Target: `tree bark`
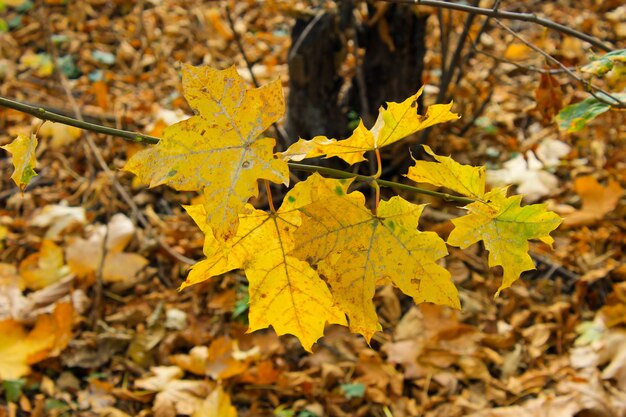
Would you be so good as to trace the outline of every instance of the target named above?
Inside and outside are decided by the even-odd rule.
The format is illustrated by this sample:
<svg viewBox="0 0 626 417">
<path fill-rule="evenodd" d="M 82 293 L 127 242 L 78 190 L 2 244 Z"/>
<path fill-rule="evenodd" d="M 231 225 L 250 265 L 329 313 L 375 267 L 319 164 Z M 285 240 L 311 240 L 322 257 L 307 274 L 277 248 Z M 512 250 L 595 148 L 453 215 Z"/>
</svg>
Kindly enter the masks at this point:
<svg viewBox="0 0 626 417">
<path fill-rule="evenodd" d="M 376 119 L 379 107 L 387 101 L 401 101 L 418 90 L 422 84 L 423 61 L 425 53 L 425 39 L 426 15 L 418 15 L 413 6 L 397 4 L 386 5 L 384 11 L 377 14 L 375 6 L 369 5 L 370 20 L 357 29 L 356 40 L 359 48 L 363 48 L 365 53 L 359 69 L 360 75 L 353 78 L 351 86 L 344 88 L 345 81 L 338 73 L 346 54 L 347 29 L 353 21 L 353 6 L 351 1 L 345 0 L 340 3 L 339 11 L 322 11 L 314 17 L 298 18 L 292 32 L 292 46 L 289 53 L 288 64 L 290 79 L 286 129 L 290 139 L 294 142 L 299 137 L 310 139 L 318 134 L 341 139 L 351 134 L 348 128 L 348 112 L 356 111 L 369 126 Z M 340 91 L 347 91 L 344 98 L 340 96 Z"/>
</svg>

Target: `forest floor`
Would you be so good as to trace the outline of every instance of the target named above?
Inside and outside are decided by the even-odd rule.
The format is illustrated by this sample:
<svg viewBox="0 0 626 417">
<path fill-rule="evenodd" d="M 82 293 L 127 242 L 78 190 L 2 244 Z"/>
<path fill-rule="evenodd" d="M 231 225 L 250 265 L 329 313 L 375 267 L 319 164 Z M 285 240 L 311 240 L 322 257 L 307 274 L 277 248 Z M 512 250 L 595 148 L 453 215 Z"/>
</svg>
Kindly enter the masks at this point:
<svg viewBox="0 0 626 417">
<path fill-rule="evenodd" d="M 462 80 L 450 90 L 461 120 L 431 131 L 428 143 L 439 155 L 451 155 L 460 162 L 488 166 L 490 183 L 506 182 L 527 196 L 527 203 L 542 202 L 566 219 L 554 233 L 554 249 L 532 241 L 529 249 L 538 267 L 495 298 L 502 272 L 487 265 L 487 254 L 479 244 L 462 251 L 451 247 L 445 262 L 461 295 L 462 311 L 429 304 L 418 305 L 392 287 L 378 288 L 375 301 L 383 329 L 369 344 L 343 327 L 331 326 L 309 354 L 293 336 L 277 336 L 272 329 L 247 333 L 247 280 L 238 270 L 178 292 L 191 263 L 202 259 L 203 234 L 181 207 L 195 197 L 163 187 L 148 190 L 120 168 L 141 146 L 116 138 L 42 121 L 16 111 L 0 108 L 0 145 L 38 129 L 38 174 L 22 194 L 11 180 L 12 164 L 7 152 L 0 159 L 0 416 L 232 416 L 229 400 L 239 416 L 550 417 L 626 416 L 626 202 L 626 112 L 608 111 L 574 134 L 562 131 L 552 119 L 556 110 L 589 97 L 584 88 L 561 70 L 548 77 L 536 70 L 557 67 L 493 21 L 464 67 Z M 206 64 L 222 69 L 234 64 L 245 79 L 251 76 L 229 23 L 228 13 L 260 84 L 278 78 L 288 87 L 287 56 L 294 17 L 319 11 L 310 2 L 252 1 L 220 2 L 194 0 L 100 1 L 5 0 L 0 22 L 0 95 L 99 124 L 160 136 L 164 127 L 192 115 L 179 82 L 181 63 Z M 594 36 L 617 49 L 626 49 L 626 8 L 621 1 L 502 2 L 500 9 L 535 12 Z M 586 43 L 530 23 L 504 21 L 519 35 L 575 70 L 589 62 L 594 50 Z M 440 81 L 441 47 L 436 9 L 420 7 L 421 13 L 429 13 L 424 77 L 426 104 L 432 104 Z M 419 227 L 447 236 L 460 209 L 443 201 L 402 192 L 404 198 L 429 204 Z M 441 16 L 454 47 L 467 15 L 445 11 Z M 347 58 L 341 73 L 353 77 L 358 60 Z M 406 157 L 406 143 L 386 155 L 386 160 Z M 485 18 L 478 16 L 469 33 L 476 35 Z M 36 348 L 54 338 L 53 347 L 42 352 Z M 400 171 L 386 178 L 403 182 Z M 267 208 L 263 195 L 254 204 Z"/>
</svg>

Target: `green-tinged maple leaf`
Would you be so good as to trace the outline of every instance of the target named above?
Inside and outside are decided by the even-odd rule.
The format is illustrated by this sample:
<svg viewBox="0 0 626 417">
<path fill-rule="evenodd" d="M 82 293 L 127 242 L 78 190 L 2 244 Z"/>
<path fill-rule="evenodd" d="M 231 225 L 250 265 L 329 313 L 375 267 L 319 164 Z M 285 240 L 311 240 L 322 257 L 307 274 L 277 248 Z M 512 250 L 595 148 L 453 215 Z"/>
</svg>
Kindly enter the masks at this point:
<svg viewBox="0 0 626 417">
<path fill-rule="evenodd" d="M 538 239 L 550 245 L 554 242 L 549 234 L 559 226 L 562 220 L 555 212 L 546 211 L 546 204 L 537 204 L 520 207 L 522 196 L 506 197 L 507 188 L 497 188 L 485 194 L 482 201 L 473 203 L 466 206 L 469 214 L 451 221 L 455 226 L 448 239 L 448 244 L 464 249 L 481 240 L 489 252 L 489 265 L 503 267 L 503 280 L 498 292 L 511 286 L 514 281 L 518 279 L 521 273 L 535 268 L 534 263 L 528 253 L 529 248 L 528 239 Z"/>
<path fill-rule="evenodd" d="M 249 282 L 250 309 L 249 318 L 249 326 L 252 331 L 272 326 L 279 335 L 288 333 L 297 336 L 305 349 L 310 350 L 313 343 L 323 335 L 325 323 L 346 324 L 345 316 L 335 305 L 328 287 L 308 263 L 288 254 L 293 248 L 293 234 L 300 222 L 301 214 L 292 207 L 282 208 L 275 213 L 268 213 L 248 206 L 248 213 L 240 215 L 240 221 L 236 236 L 224 244 L 207 235 L 205 243 L 205 252 L 208 257 L 193 267 L 183 287 L 200 282 L 233 269 L 244 269 Z M 188 211 L 202 230 L 210 231 L 204 223 L 203 206 L 192 206 Z"/>
<path fill-rule="evenodd" d="M 483 196 L 485 191 L 485 168 L 460 164 L 449 157 L 439 156 L 434 153 L 430 147 L 424 145 L 424 150 L 438 162 L 415 160 L 415 165 L 410 167 L 406 176 L 413 181 L 420 183 L 428 183 L 433 185 L 450 189 L 468 197 L 479 198 Z"/>
<path fill-rule="evenodd" d="M 184 94 L 191 107 L 197 111 L 197 115 L 166 128 L 162 139 L 157 145 L 137 153 L 127 163 L 124 169 L 135 174 L 151 186 L 166 184 L 178 190 L 203 190 L 208 223 L 219 240 L 226 240 L 235 235 L 239 214 L 251 197 L 258 195 L 257 179 L 264 179 L 277 183 L 288 184 L 288 167 L 285 161 L 276 159 L 273 154 L 275 140 L 258 136 L 284 114 L 284 103 L 280 81 L 275 81 L 262 87 L 248 90 L 234 67 L 221 71 L 204 66 L 196 67 L 186 65 L 183 69 L 183 84 Z"/>
<path fill-rule="evenodd" d="M 582 130 L 590 122 L 603 113 L 608 112 L 611 108 L 611 103 L 618 104 L 614 98 L 603 93 L 597 93 L 596 96 L 603 98 L 602 102 L 595 97 L 590 97 L 580 102 L 566 106 L 556 115 L 556 120 L 560 129 L 564 130 L 568 133 L 574 133 Z M 611 95 L 624 103 L 626 100 L 626 93 L 614 93 Z"/>
<path fill-rule="evenodd" d="M 437 124 L 458 119 L 458 115 L 450 111 L 452 104 L 437 104 L 429 107 L 425 116 L 417 115 L 417 99 L 422 94 L 423 88 L 401 103 L 387 102 L 387 108 L 380 107 L 378 117 L 373 127 L 368 130 L 361 121 L 350 137 L 344 140 L 330 139 L 324 136 L 317 136 L 310 140 L 301 139 L 292 145 L 284 152 L 280 154 L 284 159 L 298 161 L 307 158 L 322 156 L 330 157 L 336 156 L 351 164 L 365 160 L 364 152 L 381 148 L 398 141 L 416 132 Z"/>
<path fill-rule="evenodd" d="M 23 192 L 31 179 L 38 175 L 35 171 L 36 161 L 36 153 L 35 153 L 38 142 L 36 137 L 33 133 L 30 137 L 23 135 L 19 135 L 12 143 L 0 147 L 1 148 L 12 154 L 14 171 L 11 177 L 15 183 L 20 189 Z"/>
<path fill-rule="evenodd" d="M 326 179 L 315 173 L 303 182 L 294 186 L 294 194 L 312 202 L 298 209 L 303 213 L 302 225 L 297 230 L 293 255 L 317 265 L 317 271 L 324 276 L 331 287 L 333 296 L 342 310 L 348 315 L 351 330 L 362 334 L 369 341 L 374 333 L 380 329 L 372 298 L 377 284 L 391 282 L 417 302 L 425 301 L 448 305 L 456 308 L 460 307 L 457 291 L 450 279 L 450 273 L 435 262 L 447 254 L 445 243 L 436 233 L 417 231 L 418 221 L 424 206 L 412 204 L 398 197 L 380 203 L 376 216 L 365 206 L 365 198 L 361 192 L 347 193 L 351 180 Z"/>
<path fill-rule="evenodd" d="M 588 64 L 579 69 L 583 72 L 590 73 L 600 77 L 602 77 L 614 69 L 615 66 L 622 66 L 626 65 L 626 49 L 612 51 L 602 56 L 597 58 Z"/>
</svg>

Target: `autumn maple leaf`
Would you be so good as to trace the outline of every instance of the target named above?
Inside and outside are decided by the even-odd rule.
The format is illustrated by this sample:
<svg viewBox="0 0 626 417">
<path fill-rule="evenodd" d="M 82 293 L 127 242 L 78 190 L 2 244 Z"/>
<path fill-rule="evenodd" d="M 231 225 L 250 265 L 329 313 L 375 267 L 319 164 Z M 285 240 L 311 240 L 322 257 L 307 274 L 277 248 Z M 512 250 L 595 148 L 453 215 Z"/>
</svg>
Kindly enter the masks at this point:
<svg viewBox="0 0 626 417">
<path fill-rule="evenodd" d="M 337 156 L 351 165 L 364 160 L 364 152 L 381 148 L 396 142 L 416 132 L 437 124 L 459 119 L 458 115 L 450 111 L 453 103 L 432 105 L 428 108 L 425 116 L 417 115 L 417 100 L 423 91 L 423 87 L 417 93 L 409 97 L 401 103 L 387 102 L 387 108 L 380 107 L 378 117 L 374 125 L 370 130 L 366 128 L 362 120 L 349 138 L 342 140 L 330 139 L 324 136 L 317 136 L 310 140 L 301 139 L 280 154 L 284 159 L 298 161 L 307 158 L 322 156 L 330 157 Z"/>
<path fill-rule="evenodd" d="M 287 163 L 277 159 L 273 156 L 275 140 L 258 136 L 281 117 L 284 112 L 284 103 L 280 81 L 278 80 L 256 89 L 246 89 L 245 83 L 234 67 L 220 71 L 207 66 L 197 67 L 186 65 L 183 69 L 183 83 L 184 95 L 197 115 L 166 128 L 162 139 L 156 146 L 136 153 L 123 168 L 133 173 L 152 187 L 162 184 L 166 184 L 178 190 L 203 191 L 207 218 L 216 238 L 226 240 L 235 235 L 239 219 L 238 215 L 251 197 L 258 195 L 257 179 L 263 179 L 287 185 L 289 180 Z"/>
</svg>

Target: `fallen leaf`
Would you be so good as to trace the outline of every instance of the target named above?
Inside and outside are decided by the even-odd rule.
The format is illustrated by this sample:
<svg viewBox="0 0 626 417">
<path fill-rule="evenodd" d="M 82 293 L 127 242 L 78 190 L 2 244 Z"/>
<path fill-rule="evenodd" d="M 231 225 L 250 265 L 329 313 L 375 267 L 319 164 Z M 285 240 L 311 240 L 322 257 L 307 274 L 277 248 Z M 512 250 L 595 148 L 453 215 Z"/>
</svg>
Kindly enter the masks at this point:
<svg viewBox="0 0 626 417">
<path fill-rule="evenodd" d="M 0 361 L 0 379 L 7 380 L 16 379 L 28 375 L 31 371 L 30 366 L 49 357 L 58 355 L 68 344 L 71 337 L 71 329 L 73 322 L 73 309 L 70 303 L 58 303 L 53 314 L 42 315 L 38 317 L 32 330 L 27 333 L 22 324 L 12 319 L 0 321 Z"/>
<path fill-rule="evenodd" d="M 49 240 L 44 240 L 41 245 L 40 251 L 29 256 L 20 263 L 19 271 L 20 277 L 20 289 L 27 288 L 33 290 L 44 288 L 61 280 L 70 274 L 70 268 L 64 264 L 63 250 L 53 242 Z"/>
<path fill-rule="evenodd" d="M 523 195 L 524 200 L 532 202 L 536 201 L 545 196 L 553 194 L 558 188 L 559 182 L 556 176 L 544 169 L 544 165 L 535 155 L 533 151 L 528 151 L 525 159 L 524 155 L 520 154 L 504 163 L 502 169 L 487 171 L 487 182 L 492 186 L 500 187 L 513 184 L 517 185 L 517 192 Z"/>
<path fill-rule="evenodd" d="M 87 221 L 84 207 L 71 207 L 60 204 L 52 204 L 45 206 L 37 211 L 30 220 L 30 225 L 38 227 L 47 228 L 45 239 L 55 239 L 64 231 L 74 225 L 84 225 Z"/>
<path fill-rule="evenodd" d="M 576 192 L 580 197 L 582 201 L 582 209 L 565 216 L 564 221 L 564 225 L 569 226 L 574 226 L 589 225 L 603 218 L 607 214 L 614 210 L 624 192 L 620 185 L 616 180 L 610 179 L 606 187 L 603 186 L 592 176 L 577 177 L 574 181 L 574 188 Z"/>
<path fill-rule="evenodd" d="M 197 375 L 208 376 L 216 380 L 224 380 L 243 373 L 249 367 L 249 361 L 234 359 L 233 354 L 236 347 L 231 339 L 226 337 L 221 337 L 212 341 L 209 347 L 203 346 L 197 346 L 192 348 L 188 355 L 179 354 L 169 357 L 173 364 L 177 365 L 181 368 Z"/>
<path fill-rule="evenodd" d="M 526 45 L 522 43 L 511 43 L 505 51 L 504 56 L 505 59 L 513 61 L 521 61 L 525 60 L 529 58 L 532 50 Z"/>
<path fill-rule="evenodd" d="M 223 391 L 222 387 L 220 386 L 213 390 L 209 396 L 201 404 L 193 414 L 192 417 L 237 417 L 237 412 L 236 408 L 232 406 L 231 400 L 229 395 Z"/>
<path fill-rule="evenodd" d="M 159 366 L 150 368 L 153 375 L 136 380 L 134 385 L 138 388 L 154 392 L 156 392 L 156 396 L 152 409 L 156 417 L 174 417 L 178 414 L 186 415 L 190 415 L 200 408 L 202 403 L 202 399 L 208 395 L 209 387 L 208 383 L 204 381 L 187 380 L 181 379 L 184 375 L 183 370 L 176 366 Z"/>
<path fill-rule="evenodd" d="M 147 259 L 138 254 L 122 252 L 132 238 L 135 232 L 135 228 L 131 220 L 122 213 L 113 215 L 108 226 L 100 225 L 96 226 L 87 240 L 80 238 L 74 240 L 66 249 L 66 256 L 69 267 L 77 276 L 82 277 L 92 274 L 99 270 L 102 263 L 102 279 L 107 282 L 127 282 L 134 278 L 138 272 L 148 264 Z M 106 255 L 103 263 L 104 241 L 106 236 Z"/>
<path fill-rule="evenodd" d="M 41 138 L 49 138 L 50 147 L 53 149 L 58 149 L 66 145 L 68 145 L 76 141 L 82 135 L 82 130 L 78 128 L 58 123 L 46 122 L 36 131 Z"/>
</svg>

